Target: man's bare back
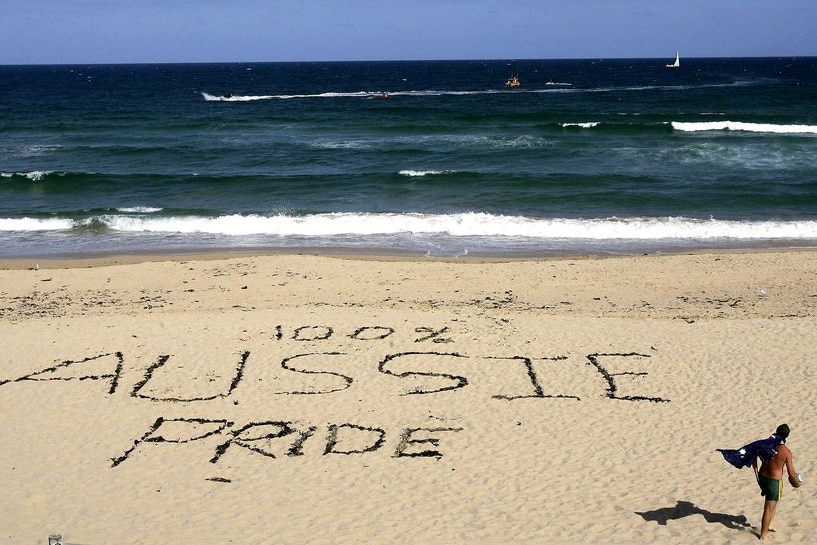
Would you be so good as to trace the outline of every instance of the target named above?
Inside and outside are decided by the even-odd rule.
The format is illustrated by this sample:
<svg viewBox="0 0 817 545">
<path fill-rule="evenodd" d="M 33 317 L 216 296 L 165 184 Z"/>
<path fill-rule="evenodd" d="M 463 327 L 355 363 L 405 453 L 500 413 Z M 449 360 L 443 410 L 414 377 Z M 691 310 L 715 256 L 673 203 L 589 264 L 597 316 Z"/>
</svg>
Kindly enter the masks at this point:
<svg viewBox="0 0 817 545">
<path fill-rule="evenodd" d="M 759 470 L 759 474 L 770 478 L 779 480 L 783 478 L 783 472 L 784 466 L 787 470 L 789 480 L 796 479 L 796 472 L 793 466 L 793 459 L 791 451 L 785 444 L 778 445 L 776 454 L 771 459 L 763 460 Z"/>
</svg>

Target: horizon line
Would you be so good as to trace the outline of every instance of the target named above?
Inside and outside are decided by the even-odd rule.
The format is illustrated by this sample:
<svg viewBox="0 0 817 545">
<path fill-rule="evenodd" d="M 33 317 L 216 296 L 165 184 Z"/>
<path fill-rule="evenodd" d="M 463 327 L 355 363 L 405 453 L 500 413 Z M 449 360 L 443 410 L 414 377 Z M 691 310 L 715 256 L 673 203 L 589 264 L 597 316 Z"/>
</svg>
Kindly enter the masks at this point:
<svg viewBox="0 0 817 545">
<path fill-rule="evenodd" d="M 592 61 L 651 60 L 659 60 L 672 57 L 672 55 L 654 57 L 581 57 L 541 58 L 531 57 L 436 59 L 432 58 L 422 59 L 364 59 L 342 60 L 237 60 L 195 61 L 113 61 L 105 62 L 101 61 L 85 62 L 25 62 L 0 63 L 0 67 L 21 66 L 105 66 L 128 65 L 183 65 L 206 64 L 269 64 L 368 63 L 431 62 L 519 62 L 542 61 Z M 802 59 L 817 58 L 817 55 L 772 55 L 750 56 L 719 56 L 698 56 L 682 57 L 687 61 L 693 60 L 732 59 Z"/>
</svg>

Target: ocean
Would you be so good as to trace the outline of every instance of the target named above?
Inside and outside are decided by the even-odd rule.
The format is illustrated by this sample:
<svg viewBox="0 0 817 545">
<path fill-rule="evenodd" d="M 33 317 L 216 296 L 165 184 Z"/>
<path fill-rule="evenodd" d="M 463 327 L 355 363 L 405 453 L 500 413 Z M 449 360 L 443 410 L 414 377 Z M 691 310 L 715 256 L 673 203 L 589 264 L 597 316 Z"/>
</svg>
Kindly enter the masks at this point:
<svg viewBox="0 0 817 545">
<path fill-rule="evenodd" d="M 221 251 L 402 254 L 435 257 L 482 256 L 493 257 L 659 253 L 713 249 L 815 246 L 817 242 L 817 58 L 682 58 L 679 68 L 667 68 L 668 59 L 527 60 L 16 66 L 0 66 L 0 258 L 93 256 L 139 253 L 189 253 Z M 519 87 L 504 86 L 513 75 L 522 80 Z"/>
</svg>

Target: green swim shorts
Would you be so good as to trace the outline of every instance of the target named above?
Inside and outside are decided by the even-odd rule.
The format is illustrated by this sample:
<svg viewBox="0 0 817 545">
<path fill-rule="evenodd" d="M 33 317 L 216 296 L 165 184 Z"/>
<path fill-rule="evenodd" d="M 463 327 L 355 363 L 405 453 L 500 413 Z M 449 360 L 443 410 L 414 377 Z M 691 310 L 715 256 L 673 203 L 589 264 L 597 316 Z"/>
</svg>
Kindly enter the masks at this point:
<svg viewBox="0 0 817 545">
<path fill-rule="evenodd" d="M 762 495 L 768 500 L 773 501 L 778 501 L 782 496 L 782 480 L 773 479 L 763 475 L 759 475 L 758 477 Z"/>
</svg>

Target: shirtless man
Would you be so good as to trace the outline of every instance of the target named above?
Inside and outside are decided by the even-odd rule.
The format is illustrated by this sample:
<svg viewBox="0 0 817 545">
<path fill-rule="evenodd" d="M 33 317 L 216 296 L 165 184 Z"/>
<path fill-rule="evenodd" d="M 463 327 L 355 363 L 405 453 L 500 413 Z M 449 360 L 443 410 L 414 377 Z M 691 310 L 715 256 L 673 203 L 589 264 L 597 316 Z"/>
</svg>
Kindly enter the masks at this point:
<svg viewBox="0 0 817 545">
<path fill-rule="evenodd" d="M 785 466 L 790 484 L 795 488 L 799 488 L 802 482 L 793 465 L 793 456 L 791 451 L 784 443 L 790 432 L 788 425 L 782 423 L 774 433 L 784 441 L 776 447 L 776 454 L 771 458 L 763 460 L 758 471 L 756 458 L 752 465 L 765 500 L 763 512 L 761 529 L 759 538 L 763 540 L 767 539 L 771 524 L 775 514 L 778 502 L 782 495 L 782 486 L 783 470 Z"/>
</svg>

